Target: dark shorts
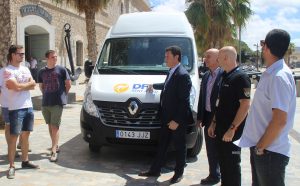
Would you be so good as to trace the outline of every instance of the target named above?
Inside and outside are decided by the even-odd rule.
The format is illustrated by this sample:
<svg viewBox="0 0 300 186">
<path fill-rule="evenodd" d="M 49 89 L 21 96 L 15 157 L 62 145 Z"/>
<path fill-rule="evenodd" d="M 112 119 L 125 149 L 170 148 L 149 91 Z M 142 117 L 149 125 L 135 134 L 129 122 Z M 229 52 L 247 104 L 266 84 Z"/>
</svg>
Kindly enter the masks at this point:
<svg viewBox="0 0 300 186">
<path fill-rule="evenodd" d="M 20 131 L 32 131 L 33 129 L 34 116 L 32 108 L 23 108 L 25 109 L 21 109 L 9 111 L 10 129 L 10 133 L 14 135 L 18 135 L 22 132 Z"/>
<path fill-rule="evenodd" d="M 6 125 L 9 125 L 10 121 L 9 120 L 9 111 L 7 107 L 2 107 L 2 113 L 3 119 Z"/>
</svg>

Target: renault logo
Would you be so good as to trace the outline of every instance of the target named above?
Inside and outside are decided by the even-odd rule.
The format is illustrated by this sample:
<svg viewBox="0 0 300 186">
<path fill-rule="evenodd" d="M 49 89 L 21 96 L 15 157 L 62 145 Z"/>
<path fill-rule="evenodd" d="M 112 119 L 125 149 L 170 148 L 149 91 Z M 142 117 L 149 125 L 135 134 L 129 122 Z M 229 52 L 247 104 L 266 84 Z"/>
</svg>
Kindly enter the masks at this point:
<svg viewBox="0 0 300 186">
<path fill-rule="evenodd" d="M 138 109 L 138 105 L 136 101 L 131 101 L 128 107 L 129 112 L 131 115 L 135 115 Z"/>
</svg>

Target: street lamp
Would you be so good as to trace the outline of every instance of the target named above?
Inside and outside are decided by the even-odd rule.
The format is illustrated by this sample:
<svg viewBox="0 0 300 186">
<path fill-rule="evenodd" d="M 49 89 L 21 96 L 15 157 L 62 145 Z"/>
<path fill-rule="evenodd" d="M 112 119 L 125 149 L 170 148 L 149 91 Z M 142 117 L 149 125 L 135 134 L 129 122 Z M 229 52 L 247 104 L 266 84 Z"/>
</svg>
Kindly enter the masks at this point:
<svg viewBox="0 0 300 186">
<path fill-rule="evenodd" d="M 257 52 L 256 55 L 256 65 L 257 71 L 259 71 L 258 58 L 258 47 L 259 47 L 258 43 L 253 45 L 256 46 L 257 50 L 255 51 Z"/>
</svg>

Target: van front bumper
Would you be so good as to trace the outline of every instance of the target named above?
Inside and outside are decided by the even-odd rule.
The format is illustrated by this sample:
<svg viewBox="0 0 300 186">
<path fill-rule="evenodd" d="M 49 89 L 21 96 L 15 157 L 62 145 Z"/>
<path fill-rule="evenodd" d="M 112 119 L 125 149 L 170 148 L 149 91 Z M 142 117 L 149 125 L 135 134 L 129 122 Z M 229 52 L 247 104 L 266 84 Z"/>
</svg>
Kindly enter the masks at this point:
<svg viewBox="0 0 300 186">
<path fill-rule="evenodd" d="M 82 136 L 85 141 L 91 144 L 99 146 L 115 146 L 136 149 L 151 150 L 155 150 L 158 144 L 160 132 L 160 128 L 153 129 L 135 128 L 129 128 L 113 127 L 107 126 L 102 123 L 100 119 L 90 115 L 82 108 L 81 113 L 80 119 L 81 131 Z M 150 139 L 134 139 L 116 138 L 116 130 L 139 131 L 143 131 L 150 132 Z M 197 135 L 197 130 L 195 125 L 188 126 L 186 137 L 187 147 L 188 149 L 193 147 L 196 141 Z M 172 144 L 170 149 L 174 149 Z"/>
</svg>

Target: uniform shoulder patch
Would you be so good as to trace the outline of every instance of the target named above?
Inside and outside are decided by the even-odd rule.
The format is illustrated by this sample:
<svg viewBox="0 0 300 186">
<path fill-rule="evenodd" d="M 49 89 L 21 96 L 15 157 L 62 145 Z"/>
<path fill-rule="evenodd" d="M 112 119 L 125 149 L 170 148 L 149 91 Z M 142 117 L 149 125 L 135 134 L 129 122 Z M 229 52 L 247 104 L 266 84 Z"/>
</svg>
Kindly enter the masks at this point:
<svg viewBox="0 0 300 186">
<path fill-rule="evenodd" d="M 251 93 L 251 88 L 244 88 L 243 91 L 244 91 L 244 95 L 249 98 Z"/>
</svg>

